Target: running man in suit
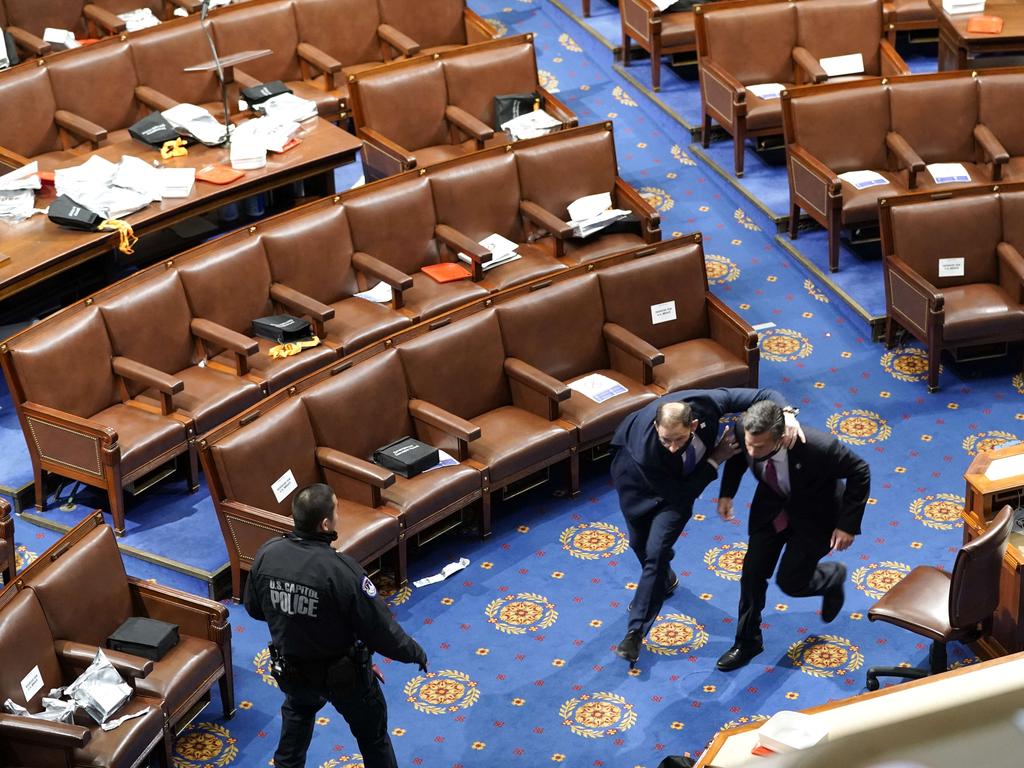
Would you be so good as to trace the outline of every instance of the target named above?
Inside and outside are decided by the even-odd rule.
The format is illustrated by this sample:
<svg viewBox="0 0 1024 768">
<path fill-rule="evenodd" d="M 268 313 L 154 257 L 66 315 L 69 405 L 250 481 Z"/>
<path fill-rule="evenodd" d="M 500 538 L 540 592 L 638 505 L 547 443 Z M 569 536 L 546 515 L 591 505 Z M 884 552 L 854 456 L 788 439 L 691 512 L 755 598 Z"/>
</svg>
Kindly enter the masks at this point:
<svg viewBox="0 0 1024 768">
<path fill-rule="evenodd" d="M 784 445 L 784 410 L 772 402 L 756 402 L 743 414 L 736 428 L 740 450 L 724 467 L 717 511 L 725 521 L 734 518 L 733 499 L 744 473 L 749 467 L 759 480 L 752 502 L 748 527 L 749 543 L 742 567 L 736 643 L 717 660 L 717 668 L 727 672 L 743 666 L 763 651 L 761 620 L 769 580 L 778 565 L 777 584 L 783 592 L 792 597 L 822 596 L 821 617 L 827 623 L 835 619 L 844 603 L 845 566 L 838 562 L 819 563 L 829 552 L 847 550 L 860 530 L 861 521 L 870 490 L 870 470 L 867 463 L 839 441 L 817 430 L 805 428 L 806 441 L 789 447 Z"/>
</svg>

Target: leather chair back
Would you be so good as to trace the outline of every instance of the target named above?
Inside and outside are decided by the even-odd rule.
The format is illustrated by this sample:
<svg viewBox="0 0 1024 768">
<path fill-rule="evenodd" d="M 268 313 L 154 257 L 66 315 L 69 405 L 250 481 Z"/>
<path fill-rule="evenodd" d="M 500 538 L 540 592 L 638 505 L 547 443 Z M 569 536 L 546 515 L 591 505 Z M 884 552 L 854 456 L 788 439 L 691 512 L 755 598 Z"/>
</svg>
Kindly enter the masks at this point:
<svg viewBox="0 0 1024 768">
<path fill-rule="evenodd" d="M 434 232 L 436 220 L 433 199 L 428 178 L 412 174 L 395 183 L 389 181 L 372 185 L 346 201 L 345 207 L 355 250 L 367 253 L 408 274 L 416 273 L 423 265 L 439 263 L 439 251 Z"/>
<path fill-rule="evenodd" d="M 85 0 L 61 0 L 42 3 L 37 0 L 3 0 L 9 25 L 19 27 L 41 38 L 46 27 L 70 30 L 80 37 L 85 33 L 85 26 L 82 13 Z"/>
<path fill-rule="evenodd" d="M 797 44 L 808 49 L 817 59 L 848 54 L 860 53 L 864 61 L 864 75 L 881 76 L 881 59 L 879 51 L 882 25 L 882 3 L 878 0 L 815 0 L 811 2 L 796 2 L 797 34 Z"/>
<path fill-rule="evenodd" d="M 567 280 L 519 297 L 499 306 L 497 310 L 507 356 L 521 359 L 557 379 L 565 381 L 586 373 L 609 368 L 607 348 L 603 334 L 604 312 L 597 274 L 591 274 Z"/>
<path fill-rule="evenodd" d="M 48 321 L 45 332 L 30 334 L 12 346 L 10 354 L 16 376 L 25 400 L 88 418 L 121 400 L 111 366 L 112 345 L 98 307 L 90 307 L 57 321 Z"/>
<path fill-rule="evenodd" d="M 299 39 L 315 46 L 346 66 L 383 61 L 377 31 L 380 21 L 377 4 L 366 0 L 296 0 L 293 5 Z"/>
<path fill-rule="evenodd" d="M 613 193 L 617 174 L 613 136 L 611 130 L 603 132 L 588 133 L 571 140 L 556 143 L 538 143 L 515 149 L 521 197 L 536 203 L 558 217 L 568 218 L 567 205 L 582 196 L 604 192 Z M 551 171 L 557 167 L 557 174 Z"/>
<path fill-rule="evenodd" d="M 53 688 L 63 685 L 62 672 L 54 648 L 52 635 L 40 602 L 32 589 L 20 589 L 16 593 L 12 590 L 5 595 L 10 600 L 0 608 L 0 657 L 5 660 L 0 666 L 0 696 L 11 699 L 31 712 L 42 711 L 41 699 Z M 43 683 L 40 690 L 26 701 L 20 682 L 34 667 L 38 667 Z M 4 739 L 0 741 L 0 758 L 8 758 L 4 765 L 31 765 L 39 763 L 30 759 L 20 760 L 10 750 L 17 749 L 18 743 Z"/>
<path fill-rule="evenodd" d="M 270 484 L 291 470 L 299 488 L 324 480 L 315 459 L 316 442 L 306 409 L 302 401 L 297 398 L 269 411 L 244 428 L 219 441 L 209 449 L 226 498 L 286 517 L 291 518 L 291 496 L 278 502 Z M 259 531 L 262 536 L 257 542 L 238 542 L 239 552 L 254 552 L 268 537 L 265 531 Z M 243 529 L 254 535 L 252 529 L 247 526 Z"/>
<path fill-rule="evenodd" d="M 890 127 L 889 93 L 884 85 L 861 87 L 820 93 L 811 98 L 794 98 L 789 103 L 792 114 L 791 128 L 794 142 L 801 146 L 835 172 L 840 173 L 850 170 L 886 169 L 889 165 L 885 140 Z"/>
<path fill-rule="evenodd" d="M 1003 232 L 1002 239 L 1018 248 L 1024 247 L 1024 192 L 1001 192 L 1000 197 L 1002 214 Z"/>
<path fill-rule="evenodd" d="M 349 224 L 342 204 L 328 208 L 318 207 L 313 211 L 299 213 L 269 224 L 263 231 L 262 240 L 273 281 L 283 284 L 328 305 L 349 297 L 359 291 L 352 265 L 353 246 Z"/>
<path fill-rule="evenodd" d="M 932 80 L 918 79 L 909 83 L 900 83 L 898 78 L 889 84 L 892 129 L 902 135 L 926 163 L 937 162 L 975 161 L 975 144 L 972 131 L 978 120 L 977 85 L 972 78 Z"/>
<path fill-rule="evenodd" d="M 726 71 L 732 73 L 743 85 L 773 82 L 788 83 L 793 81 L 792 49 L 797 44 L 796 3 L 773 3 L 764 5 L 717 9 L 710 5 L 706 7 L 703 17 L 708 47 L 707 55 Z"/>
<path fill-rule="evenodd" d="M 482 50 L 465 52 L 442 60 L 447 87 L 448 103 L 460 107 L 496 130 L 501 127 L 495 124 L 494 95 L 536 92 L 539 87 L 534 47 L 532 42 L 524 41 L 518 44 L 507 46 L 487 46 Z"/>
<path fill-rule="evenodd" d="M 83 117 L 110 131 L 126 129 L 146 113 L 135 99 L 134 90 L 138 84 L 129 43 L 118 40 L 112 40 L 96 45 L 85 55 L 53 56 L 48 65 L 57 109 L 64 109 Z"/>
<path fill-rule="evenodd" d="M 408 398 L 404 371 L 396 350 L 389 350 L 338 374 L 310 389 L 302 397 L 310 417 L 318 446 L 330 447 L 369 461 L 374 450 L 404 436 L 414 436 L 416 432 L 408 411 Z"/>
<path fill-rule="evenodd" d="M 185 67 L 198 65 L 210 60 L 211 54 L 206 36 L 200 25 L 195 23 L 174 23 L 151 28 L 132 34 L 130 46 L 139 83 L 150 86 L 176 101 L 200 105 L 221 101 L 221 90 L 215 71 L 205 72 L 182 72 Z"/>
<path fill-rule="evenodd" d="M 371 128 L 409 151 L 449 143 L 449 130 L 445 115 L 448 99 L 443 66 L 440 61 L 431 60 L 427 64 L 374 70 L 360 77 L 356 85 L 362 126 Z"/>
<path fill-rule="evenodd" d="M 450 225 L 477 242 L 496 232 L 514 242 L 522 242 L 525 238 L 519 206 L 521 198 L 515 155 L 511 151 L 477 159 L 471 163 L 451 163 L 436 170 L 430 177 L 435 209 L 438 223 Z"/>
<path fill-rule="evenodd" d="M 104 525 L 95 528 L 32 578 L 31 587 L 36 593 L 55 640 L 67 640 L 105 647 L 107 637 L 133 614 L 128 579 L 112 528 Z"/>
<path fill-rule="evenodd" d="M 1013 521 L 1013 509 L 1009 506 L 1004 506 L 991 522 L 985 533 L 963 546 L 958 553 L 953 570 L 949 596 L 949 609 L 950 625 L 955 628 L 968 628 L 991 618 L 999 602 L 1001 573 L 1003 568 L 1003 561 Z"/>
<path fill-rule="evenodd" d="M 464 18 L 465 0 L 378 0 L 381 21 L 391 25 L 415 40 L 424 49 L 449 45 L 465 45 L 467 41 Z"/>
<path fill-rule="evenodd" d="M 959 285 L 998 282 L 998 259 L 995 248 L 1002 239 L 1002 212 L 997 195 L 959 197 L 946 201 L 941 205 L 925 204 L 894 206 L 891 212 L 894 252 L 913 269 L 938 289 Z M 964 257 L 965 273 L 959 277 L 938 277 L 939 256 Z"/>
<path fill-rule="evenodd" d="M 115 14 L 125 13 L 142 8 L 149 8 L 157 18 L 164 19 L 169 18 L 169 12 L 166 7 L 164 0 L 92 0 L 92 3 Z"/>
<path fill-rule="evenodd" d="M 220 55 L 224 56 L 245 51 L 267 49 L 272 50 L 269 55 L 239 65 L 239 69 L 261 81 L 284 80 L 301 80 L 302 76 L 296 51 L 299 39 L 291 0 L 279 0 L 275 2 L 246 4 L 243 12 L 217 14 L 213 21 L 214 32 Z"/>
<path fill-rule="evenodd" d="M 170 270 L 133 284 L 129 289 L 98 302 L 111 339 L 114 354 L 124 356 L 169 374 L 174 374 L 193 365 L 195 360 L 195 352 L 190 326 L 192 316 L 184 289 L 175 270 Z M 126 381 L 129 393 L 132 397 L 147 388 L 142 384 Z"/>
<path fill-rule="evenodd" d="M 479 415 L 510 404 L 511 395 L 504 369 L 505 352 L 497 316 L 493 310 L 489 310 L 435 330 L 398 347 L 411 398 L 419 398 L 437 405 L 460 417 L 470 420 Z M 445 365 L 437 365 L 442 359 Z"/>
<path fill-rule="evenodd" d="M 0 119 L 0 145 L 28 158 L 62 149 L 54 115 L 57 108 L 47 67 L 30 67 L 22 66 L 6 72 L 0 78 L 0 103 L 8 105 L 4 119 Z M 13 109 L 16 114 L 7 111 Z"/>
<path fill-rule="evenodd" d="M 1024 154 L 1024 134 L 1019 117 L 1019 109 L 1024 100 L 1024 74 L 1020 73 L 981 74 L 978 80 L 978 121 L 990 128 L 1011 157 L 1018 157 Z"/>
<path fill-rule="evenodd" d="M 603 301 L 605 321 L 617 324 L 660 349 L 688 340 L 710 337 L 706 305 L 703 296 L 706 289 L 706 274 L 700 246 L 695 243 L 597 271 Z M 656 324 L 652 323 L 650 307 L 670 301 L 674 303 L 676 319 Z"/>
</svg>

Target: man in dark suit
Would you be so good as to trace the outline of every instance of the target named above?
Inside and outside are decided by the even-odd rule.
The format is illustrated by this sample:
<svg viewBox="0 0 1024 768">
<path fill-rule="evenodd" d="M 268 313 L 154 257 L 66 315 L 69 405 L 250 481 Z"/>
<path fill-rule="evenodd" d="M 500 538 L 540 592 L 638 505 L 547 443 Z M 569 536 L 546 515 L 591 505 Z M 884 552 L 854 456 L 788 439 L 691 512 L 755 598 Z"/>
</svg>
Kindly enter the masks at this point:
<svg viewBox="0 0 1024 768">
<path fill-rule="evenodd" d="M 719 422 L 725 414 L 741 412 L 756 402 L 771 399 L 785 406 L 785 401 L 779 393 L 766 389 L 719 389 L 711 390 L 688 390 L 664 396 L 626 417 L 615 432 L 611 445 L 614 452 L 611 472 L 629 533 L 630 544 L 643 569 L 630 610 L 628 631 L 616 650 L 617 655 L 635 664 L 643 640 L 657 616 L 664 600 L 678 585 L 678 576 L 670 570 L 674 544 L 692 513 L 693 503 L 716 476 L 719 464 L 740 449 L 729 429 L 718 440 Z M 799 428 L 794 419 L 786 439 L 789 444 L 796 440 Z"/>
<path fill-rule="evenodd" d="M 846 551 L 858 533 L 870 488 L 870 469 L 866 462 L 834 438 L 816 430 L 806 429 L 806 441 L 787 448 L 783 445 L 784 409 L 769 401 L 752 404 L 737 424 L 737 439 L 742 449 L 725 464 L 719 496 L 718 513 L 725 521 L 733 518 L 733 499 L 745 471 L 750 468 L 759 480 L 752 502 L 748 529 L 749 541 L 741 576 L 736 643 L 716 661 L 719 670 L 730 671 L 745 665 L 763 650 L 760 624 L 769 579 L 778 564 L 777 584 L 783 592 L 792 597 L 822 596 L 821 617 L 826 623 L 834 620 L 843 606 L 846 569 L 840 562 L 818 562 L 832 551 Z"/>
</svg>

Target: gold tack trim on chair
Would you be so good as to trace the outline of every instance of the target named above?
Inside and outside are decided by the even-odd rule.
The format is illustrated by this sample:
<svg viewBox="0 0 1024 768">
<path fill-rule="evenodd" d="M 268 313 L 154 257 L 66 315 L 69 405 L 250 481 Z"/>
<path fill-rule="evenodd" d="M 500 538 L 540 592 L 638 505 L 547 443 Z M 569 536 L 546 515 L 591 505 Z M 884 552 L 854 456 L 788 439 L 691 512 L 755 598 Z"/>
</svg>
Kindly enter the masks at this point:
<svg viewBox="0 0 1024 768">
<path fill-rule="evenodd" d="M 248 233 L 251 235 L 256 233 L 257 231 L 257 226 L 253 225 L 248 228 Z"/>
</svg>

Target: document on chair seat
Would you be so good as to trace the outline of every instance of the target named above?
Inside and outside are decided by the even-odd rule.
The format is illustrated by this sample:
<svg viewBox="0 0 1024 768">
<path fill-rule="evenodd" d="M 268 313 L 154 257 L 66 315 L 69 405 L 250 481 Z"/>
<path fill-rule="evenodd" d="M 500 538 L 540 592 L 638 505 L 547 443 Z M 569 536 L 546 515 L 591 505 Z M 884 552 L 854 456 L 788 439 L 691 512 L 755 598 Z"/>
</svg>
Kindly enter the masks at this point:
<svg viewBox="0 0 1024 768">
<path fill-rule="evenodd" d="M 505 253 L 500 256 L 492 252 L 492 257 L 490 261 L 482 263 L 481 269 L 485 272 L 496 267 L 522 258 L 521 255 L 513 251 Z M 472 264 L 474 260 L 468 255 L 459 251 L 458 258 L 465 263 Z"/>
<path fill-rule="evenodd" d="M 628 391 L 626 387 L 608 377 L 598 373 L 593 373 L 566 385 L 571 389 L 598 403 L 602 403 L 615 396 Z"/>
<path fill-rule="evenodd" d="M 194 187 L 196 172 L 195 168 L 159 168 L 159 177 L 163 196 L 169 198 L 184 198 L 190 195 Z"/>
<path fill-rule="evenodd" d="M 82 45 L 76 40 L 73 32 L 65 29 L 46 27 L 43 34 L 43 40 L 50 43 L 62 45 L 66 48 L 70 49 L 79 47 Z"/>
<path fill-rule="evenodd" d="M 132 32 L 159 25 L 161 20 L 156 17 L 150 8 L 147 7 L 143 8 L 138 8 L 127 12 L 116 14 L 120 19 L 125 22 L 127 31 Z"/>
<path fill-rule="evenodd" d="M 423 473 L 449 466 L 453 466 L 459 464 L 458 460 L 443 450 L 438 449 L 439 458 L 438 463 L 423 470 Z"/>
<path fill-rule="evenodd" d="M 567 206 L 567 211 L 570 217 L 568 224 L 573 227 L 573 235 L 578 238 L 584 238 L 630 215 L 630 211 L 612 208 L 612 202 L 610 193 L 604 192 L 582 197 L 574 201 Z"/>
<path fill-rule="evenodd" d="M 561 121 L 540 109 L 523 113 L 509 121 L 501 124 L 501 129 L 509 134 L 512 139 L 516 141 L 540 136 L 548 133 L 562 126 Z"/>
<path fill-rule="evenodd" d="M 745 86 L 746 90 L 758 98 L 765 100 L 770 100 L 779 98 L 781 93 L 786 87 L 782 84 L 773 82 L 771 83 L 754 84 Z"/>
<path fill-rule="evenodd" d="M 864 63 L 862 53 L 854 53 L 824 58 L 819 59 L 819 63 L 822 68 L 829 77 L 835 77 L 847 75 L 860 74 L 864 72 Z"/>
<path fill-rule="evenodd" d="M 957 163 L 934 163 L 926 165 L 926 167 L 935 184 L 952 183 L 961 183 L 970 181 L 970 176 L 963 164 Z"/>
<path fill-rule="evenodd" d="M 889 184 L 888 180 L 876 172 L 868 170 L 860 170 L 858 171 L 849 171 L 837 175 L 841 180 L 845 181 L 858 190 L 876 186 Z"/>
<path fill-rule="evenodd" d="M 376 303 L 391 303 L 393 296 L 392 286 L 385 282 L 381 281 L 374 286 L 364 291 L 354 294 L 353 297 Z"/>
</svg>

